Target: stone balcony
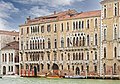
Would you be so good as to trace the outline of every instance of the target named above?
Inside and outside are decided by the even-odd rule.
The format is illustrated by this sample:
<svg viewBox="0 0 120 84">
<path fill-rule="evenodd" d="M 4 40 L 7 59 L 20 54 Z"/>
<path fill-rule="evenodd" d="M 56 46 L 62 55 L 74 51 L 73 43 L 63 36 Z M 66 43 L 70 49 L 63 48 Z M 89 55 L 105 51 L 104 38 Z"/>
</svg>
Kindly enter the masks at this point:
<svg viewBox="0 0 120 84">
<path fill-rule="evenodd" d="M 65 63 L 61 60 L 60 62 L 59 60 L 59 64 L 61 64 Z"/>
<path fill-rule="evenodd" d="M 93 64 L 98 64 L 98 60 L 93 60 L 93 62 L 92 60 Z"/>
<path fill-rule="evenodd" d="M 120 56 L 119 57 L 118 55 L 117 60 L 120 60 Z"/>
<path fill-rule="evenodd" d="M 82 66 L 84 62 L 81 60 L 74 60 L 70 62 L 73 64 L 82 64 Z"/>
<path fill-rule="evenodd" d="M 85 64 L 88 65 L 90 61 L 89 60 L 85 60 Z"/>
<path fill-rule="evenodd" d="M 25 63 L 29 64 L 32 63 L 39 64 L 39 61 L 26 61 Z"/>
</svg>

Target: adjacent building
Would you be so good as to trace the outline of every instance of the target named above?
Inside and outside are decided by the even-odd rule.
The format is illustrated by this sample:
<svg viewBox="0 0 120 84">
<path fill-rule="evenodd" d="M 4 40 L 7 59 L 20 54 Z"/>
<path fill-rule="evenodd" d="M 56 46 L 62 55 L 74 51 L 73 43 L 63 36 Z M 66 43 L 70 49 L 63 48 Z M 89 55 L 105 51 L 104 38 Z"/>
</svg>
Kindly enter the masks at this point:
<svg viewBox="0 0 120 84">
<path fill-rule="evenodd" d="M 14 41 L 17 41 L 19 40 L 19 32 L 16 32 L 16 31 L 5 31 L 5 30 L 0 30 L 0 58 L 1 58 L 1 48 L 5 47 L 7 43 L 7 44 Z M 0 71 L 1 71 L 1 61 L 0 61 Z M 0 59 L 1 60 L 1 59 Z"/>
<path fill-rule="evenodd" d="M 0 59 L 1 63 L 1 74 L 4 75 L 11 75 L 18 74 L 19 76 L 19 42 L 18 41 L 15 41 L 11 42 L 7 44 L 6 45 L 6 46 L 1 49 L 1 61 Z"/>
<path fill-rule="evenodd" d="M 101 76 L 120 76 L 120 0 L 103 0 L 101 3 L 102 7 L 101 12 L 101 56 L 100 54 L 101 58 L 101 70 L 100 68 L 101 72 Z"/>
</svg>

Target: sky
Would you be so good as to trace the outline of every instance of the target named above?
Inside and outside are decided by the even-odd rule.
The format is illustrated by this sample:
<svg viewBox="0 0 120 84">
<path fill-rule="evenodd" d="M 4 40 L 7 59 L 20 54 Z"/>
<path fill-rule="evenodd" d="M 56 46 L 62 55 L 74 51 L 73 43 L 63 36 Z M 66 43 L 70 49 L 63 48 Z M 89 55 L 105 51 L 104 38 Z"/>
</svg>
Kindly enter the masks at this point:
<svg viewBox="0 0 120 84">
<path fill-rule="evenodd" d="M 84 11 L 99 10 L 100 10 L 100 1 L 102 0 L 0 0 L 0 30 L 10 30 L 10 31 L 14 30 L 19 31 L 19 26 L 20 24 L 24 24 L 27 17 L 30 16 L 32 17 L 30 18 L 40 17 L 38 16 L 43 16 L 51 14 L 55 13 L 54 12 L 54 11 L 58 12 L 70 9 L 74 9 L 78 12 Z"/>
</svg>

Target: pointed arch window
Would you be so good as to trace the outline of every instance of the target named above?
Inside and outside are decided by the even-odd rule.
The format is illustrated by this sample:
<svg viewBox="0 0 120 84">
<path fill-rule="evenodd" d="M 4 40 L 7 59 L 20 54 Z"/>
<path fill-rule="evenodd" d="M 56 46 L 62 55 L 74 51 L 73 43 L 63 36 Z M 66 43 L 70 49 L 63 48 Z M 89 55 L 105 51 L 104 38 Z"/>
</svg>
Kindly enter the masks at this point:
<svg viewBox="0 0 120 84">
<path fill-rule="evenodd" d="M 62 36 L 61 41 L 61 48 L 65 47 L 64 46 L 64 38 Z"/>
<path fill-rule="evenodd" d="M 117 48 L 115 46 L 114 51 L 114 56 L 116 59 L 117 55 Z"/>
<path fill-rule="evenodd" d="M 89 29 L 90 24 L 88 19 L 87 21 L 87 28 Z"/>
<path fill-rule="evenodd" d="M 82 42 L 81 44 L 82 40 L 81 42 L 81 36 L 80 39 L 79 45 L 81 46 Z"/>
<path fill-rule="evenodd" d="M 45 40 L 43 38 L 43 49 L 45 49 Z"/>
<path fill-rule="evenodd" d="M 76 41 L 76 46 L 78 46 L 79 45 L 78 38 L 77 36 Z"/>
<path fill-rule="evenodd" d="M 87 35 L 87 46 L 89 46 L 89 35 Z"/>
<path fill-rule="evenodd" d="M 89 52 L 87 52 L 87 60 L 89 60 Z"/>
<path fill-rule="evenodd" d="M 70 47 L 70 41 L 68 37 L 67 40 L 67 47 Z"/>
<path fill-rule="evenodd" d="M 104 58 L 106 58 L 106 47 L 104 47 Z"/>
<path fill-rule="evenodd" d="M 76 60 L 78 60 L 78 53 L 76 53 Z"/>
<path fill-rule="evenodd" d="M 50 37 L 49 39 L 48 37 L 48 49 L 52 48 L 51 47 Z"/>
<path fill-rule="evenodd" d="M 114 31 L 114 39 L 117 39 L 117 28 L 115 28 Z"/>
<path fill-rule="evenodd" d="M 83 46 L 85 46 L 85 37 L 83 37 Z"/>
<path fill-rule="evenodd" d="M 97 23 L 97 17 L 95 20 L 95 27 L 96 29 L 98 24 Z"/>
<path fill-rule="evenodd" d="M 78 28 L 78 22 L 76 20 L 76 31 Z"/>
<path fill-rule="evenodd" d="M 75 46 L 75 36 L 73 39 L 73 46 Z"/>
<path fill-rule="evenodd" d="M 97 34 L 95 34 L 95 45 L 97 45 Z"/>
<path fill-rule="evenodd" d="M 75 22 L 73 22 L 73 30 L 75 30 Z"/>
<path fill-rule="evenodd" d="M 116 69 L 117 69 L 116 63 L 114 63 L 114 75 L 116 73 Z"/>
<path fill-rule="evenodd" d="M 55 39 L 54 42 L 54 47 L 57 48 L 57 39 Z"/>
<path fill-rule="evenodd" d="M 79 29 L 81 29 L 81 21 L 79 21 Z"/>
<path fill-rule="evenodd" d="M 104 18 L 106 18 L 107 14 L 106 8 L 104 8 Z"/>
<path fill-rule="evenodd" d="M 75 60 L 75 53 L 73 53 L 73 60 Z"/>
<path fill-rule="evenodd" d="M 70 60 L 70 53 L 68 53 L 68 60 Z"/>
<path fill-rule="evenodd" d="M 105 28 L 104 30 L 104 40 L 106 40 L 107 34 L 107 30 Z"/>
</svg>

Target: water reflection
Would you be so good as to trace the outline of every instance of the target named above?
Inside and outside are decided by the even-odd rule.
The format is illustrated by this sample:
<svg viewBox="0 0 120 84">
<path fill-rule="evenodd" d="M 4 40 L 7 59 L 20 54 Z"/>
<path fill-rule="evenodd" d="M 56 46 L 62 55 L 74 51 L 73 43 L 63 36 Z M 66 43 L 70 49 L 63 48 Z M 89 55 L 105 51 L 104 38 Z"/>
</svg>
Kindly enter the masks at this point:
<svg viewBox="0 0 120 84">
<path fill-rule="evenodd" d="M 94 80 L 86 79 L 88 80 L 84 79 L 52 79 L 38 78 L 2 78 L 4 79 L 0 79 L 0 84 L 120 84 L 120 80 Z"/>
</svg>

